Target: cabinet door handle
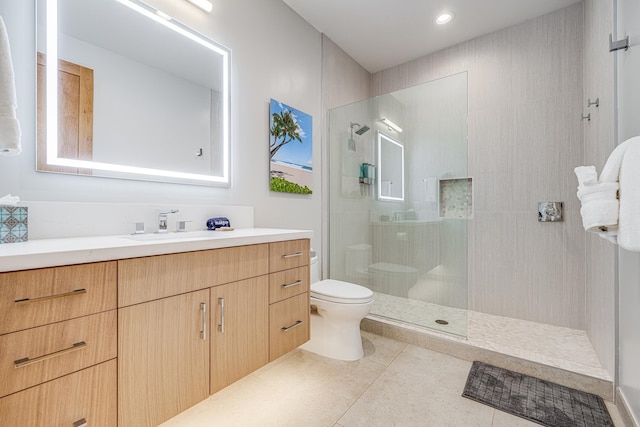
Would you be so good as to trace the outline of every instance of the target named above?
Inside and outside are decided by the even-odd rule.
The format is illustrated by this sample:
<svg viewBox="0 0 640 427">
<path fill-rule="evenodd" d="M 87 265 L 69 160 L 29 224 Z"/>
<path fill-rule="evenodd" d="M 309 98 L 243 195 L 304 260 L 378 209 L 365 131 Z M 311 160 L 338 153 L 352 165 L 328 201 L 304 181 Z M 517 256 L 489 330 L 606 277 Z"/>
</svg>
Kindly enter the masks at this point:
<svg viewBox="0 0 640 427">
<path fill-rule="evenodd" d="M 83 418 L 73 423 L 73 427 L 87 427 L 88 425 L 87 420 Z"/>
<path fill-rule="evenodd" d="M 207 340 L 207 312 L 206 303 L 201 303 L 200 306 L 202 312 L 202 316 L 203 322 L 201 332 L 200 330 L 200 335 L 203 340 Z"/>
<path fill-rule="evenodd" d="M 49 359 L 84 348 L 87 346 L 86 342 L 80 341 L 81 342 L 74 343 L 71 347 L 61 350 L 44 355 L 34 358 L 29 358 L 27 357 L 20 359 L 14 361 L 15 368 L 19 368 L 35 363 Z"/>
<path fill-rule="evenodd" d="M 26 298 L 15 300 L 14 303 L 19 304 L 25 303 L 38 302 L 55 299 L 60 298 L 77 295 L 84 294 L 88 291 L 82 287 L 81 289 L 77 289 L 70 292 L 41 297 L 33 298 Z"/>
<path fill-rule="evenodd" d="M 282 284 L 281 287 L 284 288 L 288 288 L 302 284 L 304 282 L 301 280 L 297 280 L 297 281 L 287 284 Z"/>
<path fill-rule="evenodd" d="M 304 322 L 301 320 L 297 320 L 294 324 L 286 327 L 282 327 L 281 329 L 283 332 L 287 332 L 301 325 Z"/>
<path fill-rule="evenodd" d="M 289 258 L 298 257 L 303 255 L 303 252 L 295 252 L 297 253 L 289 254 L 282 255 L 282 258 L 286 258 L 285 259 Z"/>
<path fill-rule="evenodd" d="M 225 330 L 225 303 L 224 298 L 218 298 L 218 302 L 220 306 L 220 314 L 221 312 L 220 319 L 220 323 L 218 326 L 220 332 L 224 334 Z"/>
</svg>

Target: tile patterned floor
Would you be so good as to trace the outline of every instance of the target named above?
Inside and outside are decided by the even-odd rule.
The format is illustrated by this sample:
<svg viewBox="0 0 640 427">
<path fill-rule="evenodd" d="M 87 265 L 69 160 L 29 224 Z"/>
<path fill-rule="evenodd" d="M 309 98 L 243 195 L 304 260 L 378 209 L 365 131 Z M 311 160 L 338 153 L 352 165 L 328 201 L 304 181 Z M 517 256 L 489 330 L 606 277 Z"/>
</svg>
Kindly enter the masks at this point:
<svg viewBox="0 0 640 427">
<path fill-rule="evenodd" d="M 486 349 L 597 378 L 611 381 L 609 373 L 602 368 L 588 337 L 585 331 L 555 326 L 444 306 L 390 295 L 376 293 L 374 305 L 371 312 L 372 318 L 411 329 L 433 333 L 441 333 L 450 339 L 461 339 L 474 346 Z M 444 327 L 435 323 L 435 319 L 445 319 L 450 323 Z"/>
<path fill-rule="evenodd" d="M 452 427 L 467 426 L 490 427 L 533 427 L 538 425 L 461 397 L 471 363 L 446 355 L 369 333 L 363 332 L 365 358 L 355 362 L 336 361 L 301 350 L 291 352 L 164 423 L 161 427 L 232 427 L 236 426 L 285 427 L 379 427 Z M 617 427 L 623 425 L 614 405 L 606 403 Z"/>
</svg>

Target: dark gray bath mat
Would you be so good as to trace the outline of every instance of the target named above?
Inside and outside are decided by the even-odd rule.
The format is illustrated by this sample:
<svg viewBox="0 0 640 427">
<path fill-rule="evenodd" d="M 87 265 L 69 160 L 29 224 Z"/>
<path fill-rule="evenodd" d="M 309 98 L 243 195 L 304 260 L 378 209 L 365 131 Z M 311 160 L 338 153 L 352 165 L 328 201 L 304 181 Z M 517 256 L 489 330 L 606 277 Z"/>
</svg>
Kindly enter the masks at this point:
<svg viewBox="0 0 640 427">
<path fill-rule="evenodd" d="M 547 381 L 524 375 L 476 361 L 472 365 L 464 390 L 463 396 L 511 414 L 548 427 L 614 427 L 613 423 L 603 400 L 598 396 L 573 389 Z"/>
</svg>

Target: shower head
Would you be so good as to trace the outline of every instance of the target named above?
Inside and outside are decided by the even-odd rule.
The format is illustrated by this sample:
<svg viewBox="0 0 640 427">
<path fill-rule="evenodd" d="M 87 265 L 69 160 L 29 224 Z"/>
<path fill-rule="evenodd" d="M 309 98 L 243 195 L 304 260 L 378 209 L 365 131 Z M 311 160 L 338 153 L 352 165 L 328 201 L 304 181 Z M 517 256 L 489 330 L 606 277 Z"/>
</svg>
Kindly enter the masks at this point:
<svg viewBox="0 0 640 427">
<path fill-rule="evenodd" d="M 352 132 L 354 127 L 359 127 L 359 129 L 355 131 L 356 134 L 361 135 L 371 129 L 366 125 L 360 125 L 359 123 L 351 122 L 350 125 Z"/>
</svg>

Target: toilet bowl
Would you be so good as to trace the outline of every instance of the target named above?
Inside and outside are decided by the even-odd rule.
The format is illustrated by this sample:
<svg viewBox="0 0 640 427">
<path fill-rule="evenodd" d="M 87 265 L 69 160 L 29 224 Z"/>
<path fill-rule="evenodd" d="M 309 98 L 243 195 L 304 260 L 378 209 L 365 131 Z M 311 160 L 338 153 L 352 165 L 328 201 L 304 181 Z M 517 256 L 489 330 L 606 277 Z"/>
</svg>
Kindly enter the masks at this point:
<svg viewBox="0 0 640 427">
<path fill-rule="evenodd" d="M 319 281 L 319 270 L 317 256 L 311 258 L 311 284 L 310 288 L 311 320 L 311 338 L 301 348 L 326 357 L 341 360 L 351 361 L 361 359 L 364 355 L 360 331 L 360 322 L 370 311 L 373 301 L 373 292 L 365 287 L 351 283 L 330 279 Z"/>
</svg>

